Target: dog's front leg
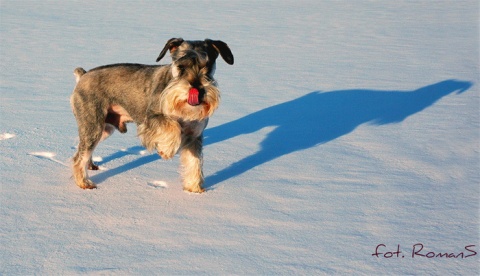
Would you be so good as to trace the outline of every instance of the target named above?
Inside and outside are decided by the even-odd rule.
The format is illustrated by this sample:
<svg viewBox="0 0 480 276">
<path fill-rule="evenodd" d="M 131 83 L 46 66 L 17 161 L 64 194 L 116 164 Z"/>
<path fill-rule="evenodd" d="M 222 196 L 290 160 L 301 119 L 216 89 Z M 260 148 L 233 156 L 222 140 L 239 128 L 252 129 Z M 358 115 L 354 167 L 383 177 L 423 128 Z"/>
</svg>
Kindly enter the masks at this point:
<svg viewBox="0 0 480 276">
<path fill-rule="evenodd" d="M 181 126 L 177 121 L 161 114 L 149 116 L 143 123 L 138 126 L 138 134 L 144 146 L 149 150 L 156 149 L 159 155 L 165 160 L 170 159 L 176 154 L 181 144 Z"/>
<path fill-rule="evenodd" d="M 180 157 L 182 166 L 182 175 L 184 187 L 184 191 L 185 190 L 190 192 L 199 193 L 205 192 L 202 186 L 204 182 L 203 170 L 202 169 L 203 163 L 202 148 L 203 140 L 202 136 L 196 138 L 192 141 L 188 141 L 182 148 L 180 153 Z"/>
</svg>

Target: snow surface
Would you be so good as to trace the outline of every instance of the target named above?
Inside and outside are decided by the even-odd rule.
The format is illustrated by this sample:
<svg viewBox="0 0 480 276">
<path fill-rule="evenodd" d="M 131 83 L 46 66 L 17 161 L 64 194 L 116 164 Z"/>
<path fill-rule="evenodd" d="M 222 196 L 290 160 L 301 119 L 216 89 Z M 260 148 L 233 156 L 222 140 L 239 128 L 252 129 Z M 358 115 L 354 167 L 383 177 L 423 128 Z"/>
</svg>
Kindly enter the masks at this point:
<svg viewBox="0 0 480 276">
<path fill-rule="evenodd" d="M 397 274 L 478 275 L 480 246 L 479 229 L 480 149 L 479 74 L 479 1 L 178 1 L 174 2 L 140 1 L 0 1 L 0 70 L 0 184 L 0 275 L 40 275 L 263 274 Z M 205 132 L 205 169 L 207 192 L 200 195 L 184 193 L 178 175 L 179 158 L 166 162 L 139 146 L 134 124 L 125 135 L 117 133 L 102 143 L 93 155 L 103 170 L 91 173 L 99 188 L 87 192 L 75 186 L 68 167 L 78 141 L 76 124 L 68 100 L 75 83 L 73 71 L 78 65 L 88 69 L 101 65 L 122 62 L 153 64 L 165 42 L 172 37 L 221 39 L 229 44 L 236 59 L 233 67 L 218 59 L 216 75 L 222 92 L 222 103 Z M 412 248 L 425 247 L 419 254 L 433 253 L 478 254 L 469 258 L 412 257 Z M 372 256 L 380 243 L 379 252 L 386 255 Z"/>
</svg>

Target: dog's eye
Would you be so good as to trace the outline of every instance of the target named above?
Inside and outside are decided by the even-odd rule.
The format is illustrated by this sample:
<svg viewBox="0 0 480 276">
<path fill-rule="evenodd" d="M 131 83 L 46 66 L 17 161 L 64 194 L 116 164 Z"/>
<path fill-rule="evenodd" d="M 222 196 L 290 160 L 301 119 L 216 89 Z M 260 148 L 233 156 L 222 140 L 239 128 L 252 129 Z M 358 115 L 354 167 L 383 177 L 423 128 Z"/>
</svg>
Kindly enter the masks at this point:
<svg viewBox="0 0 480 276">
<path fill-rule="evenodd" d="M 182 65 L 178 65 L 177 67 L 179 71 L 184 71 L 185 67 Z"/>
<path fill-rule="evenodd" d="M 207 52 L 203 51 L 200 51 L 198 52 L 199 56 L 203 59 L 208 59 L 208 55 Z"/>
</svg>

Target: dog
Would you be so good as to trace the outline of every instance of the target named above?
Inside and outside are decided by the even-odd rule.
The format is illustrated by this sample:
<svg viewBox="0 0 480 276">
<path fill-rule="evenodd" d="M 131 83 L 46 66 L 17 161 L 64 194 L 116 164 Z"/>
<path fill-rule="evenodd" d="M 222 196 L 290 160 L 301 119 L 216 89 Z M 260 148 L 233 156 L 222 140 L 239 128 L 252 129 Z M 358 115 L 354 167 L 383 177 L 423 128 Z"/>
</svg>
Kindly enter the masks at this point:
<svg viewBox="0 0 480 276">
<path fill-rule="evenodd" d="M 101 66 L 87 71 L 80 67 L 75 69 L 76 85 L 70 99 L 72 109 L 78 125 L 79 141 L 77 150 L 73 157 L 73 175 L 76 185 L 83 189 L 93 189 L 97 186 L 88 178 L 87 169 L 98 170 L 98 166 L 93 163 L 92 154 L 96 146 L 112 134 L 116 128 L 121 133 L 127 132 L 126 123 L 133 122 L 137 124 L 137 133 L 143 146 L 150 151 L 156 150 L 162 159 L 169 160 L 179 151 L 182 168 L 181 172 L 184 190 L 195 193 L 204 192 L 203 159 L 202 155 L 203 139 L 203 131 L 207 125 L 209 119 L 217 108 L 220 100 L 220 92 L 213 77 L 216 67 L 216 59 L 220 55 L 226 63 L 233 65 L 234 59 L 232 52 L 225 42 L 218 40 L 188 41 L 181 38 L 172 38 L 165 44 L 156 61 L 160 61 L 169 50 L 172 60 L 171 64 L 163 65 L 150 65 L 126 63 Z"/>
</svg>

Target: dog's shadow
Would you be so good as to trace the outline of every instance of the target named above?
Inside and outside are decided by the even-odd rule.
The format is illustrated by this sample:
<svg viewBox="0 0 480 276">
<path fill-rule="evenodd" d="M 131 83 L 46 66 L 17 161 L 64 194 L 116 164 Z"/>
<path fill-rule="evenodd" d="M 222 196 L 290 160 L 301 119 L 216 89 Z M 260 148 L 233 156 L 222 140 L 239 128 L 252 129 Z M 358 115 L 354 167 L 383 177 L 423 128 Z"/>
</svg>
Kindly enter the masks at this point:
<svg viewBox="0 0 480 276">
<path fill-rule="evenodd" d="M 333 140 L 349 133 L 362 124 L 369 123 L 373 125 L 378 125 L 401 122 L 408 117 L 430 106 L 443 97 L 454 92 L 460 93 L 469 89 L 473 83 L 463 81 L 447 80 L 411 91 L 380 91 L 360 89 L 325 92 L 313 92 L 299 98 L 270 107 L 236 120 L 205 131 L 205 142 L 209 145 L 229 139 L 239 135 L 251 133 L 266 127 L 275 127 L 260 144 L 260 148 L 257 152 L 234 163 L 212 175 L 208 176 L 205 181 L 207 188 L 233 177 L 241 174 L 255 167 L 287 154 L 297 151 L 307 149 Z"/>
<path fill-rule="evenodd" d="M 413 91 L 384 91 L 360 89 L 324 92 L 316 91 L 296 99 L 267 108 L 228 123 L 205 130 L 205 145 L 211 145 L 241 135 L 255 132 L 266 127 L 275 127 L 260 144 L 260 149 L 255 153 L 242 159 L 215 173 L 206 177 L 205 188 L 211 188 L 219 183 L 241 174 L 255 167 L 290 153 L 310 148 L 320 144 L 326 143 L 351 132 L 360 125 L 367 123 L 374 125 L 380 125 L 400 122 L 412 115 L 421 111 L 430 106 L 443 97 L 454 92 L 461 93 L 467 90 L 472 86 L 471 82 L 452 80 L 448 80 L 423 87 Z M 148 155 L 114 169 L 95 175 L 92 180 L 100 182 L 110 177 L 159 159 L 158 155 Z"/>
<path fill-rule="evenodd" d="M 95 175 L 91 176 L 91 180 L 96 183 L 101 183 L 107 179 L 118 174 L 131 170 L 151 162 L 159 160 L 160 156 L 157 154 L 148 154 L 128 163 L 122 165 L 115 168 L 100 172 Z M 130 155 L 139 155 L 135 152 L 138 152 L 146 149 L 140 146 L 134 146 L 127 149 L 116 152 L 106 157 L 102 158 L 102 161 L 96 163 L 101 166 L 115 159 L 121 158 Z"/>
</svg>

